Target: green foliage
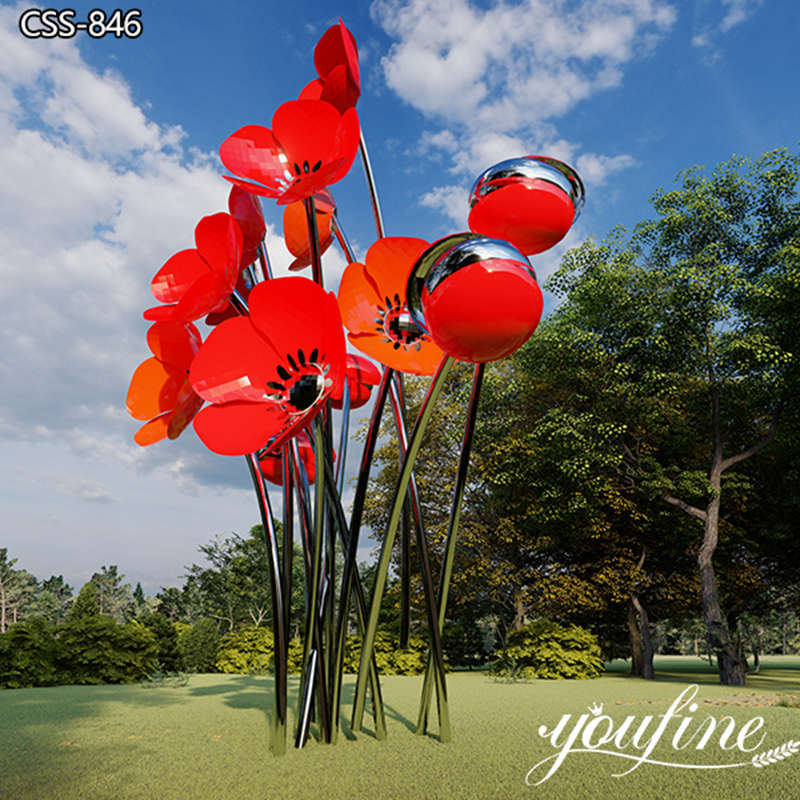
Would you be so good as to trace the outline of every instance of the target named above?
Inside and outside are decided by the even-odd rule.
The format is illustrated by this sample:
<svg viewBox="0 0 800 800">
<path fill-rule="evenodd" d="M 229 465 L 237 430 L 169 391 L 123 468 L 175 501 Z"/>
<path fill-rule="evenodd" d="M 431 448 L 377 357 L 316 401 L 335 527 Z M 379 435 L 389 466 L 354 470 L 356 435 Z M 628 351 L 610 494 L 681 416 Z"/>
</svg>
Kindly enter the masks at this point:
<svg viewBox="0 0 800 800">
<path fill-rule="evenodd" d="M 216 666 L 219 672 L 226 673 L 246 674 L 253 673 L 265 673 L 271 671 L 274 654 L 274 638 L 272 633 L 269 629 L 260 627 L 247 627 L 227 634 L 220 640 L 217 652 Z"/>
<path fill-rule="evenodd" d="M 100 613 L 100 608 L 97 588 L 94 582 L 88 581 L 81 589 L 69 613 L 68 618 L 69 621 L 75 621 L 90 617 L 94 617 Z"/>
<path fill-rule="evenodd" d="M 540 618 L 519 629 L 508 634 L 506 646 L 497 652 L 492 668 L 493 674 L 509 678 L 581 679 L 598 677 L 604 670 L 600 649 L 595 635 L 579 626 L 562 626 L 548 619 Z"/>
<path fill-rule="evenodd" d="M 398 636 L 379 630 L 375 638 L 374 653 L 378 672 L 382 675 L 417 675 L 424 671 L 426 664 L 427 643 L 421 636 L 413 634 L 409 636 L 408 648 L 404 650 L 400 649 Z M 357 636 L 349 636 L 346 641 L 344 659 L 344 671 L 350 673 L 358 673 L 361 651 L 361 638 Z"/>
<path fill-rule="evenodd" d="M 7 633 L 0 635 L 0 688 L 17 688 L 57 684 L 59 676 L 56 667 L 58 644 L 53 635 L 53 630 L 43 619 L 34 617 L 25 622 L 12 626 Z"/>
<path fill-rule="evenodd" d="M 72 618 L 58 630 L 61 667 L 66 674 L 68 682 L 84 684 L 115 683 L 130 683 L 145 677 L 152 669 L 157 658 L 158 646 L 155 634 L 138 623 L 118 625 L 111 616 L 95 615 Z"/>
<path fill-rule="evenodd" d="M 219 636 L 216 623 L 212 619 L 204 618 L 181 632 L 178 637 L 178 648 L 181 658 L 183 669 L 189 672 L 216 672 L 217 651 L 219 640 Z"/>
<path fill-rule="evenodd" d="M 173 672 L 179 670 L 181 663 L 181 658 L 178 648 L 178 633 L 174 625 L 164 615 L 157 613 L 148 613 L 140 616 L 137 621 L 153 632 L 156 637 L 158 648 L 157 659 L 161 668 L 166 672 Z"/>
</svg>

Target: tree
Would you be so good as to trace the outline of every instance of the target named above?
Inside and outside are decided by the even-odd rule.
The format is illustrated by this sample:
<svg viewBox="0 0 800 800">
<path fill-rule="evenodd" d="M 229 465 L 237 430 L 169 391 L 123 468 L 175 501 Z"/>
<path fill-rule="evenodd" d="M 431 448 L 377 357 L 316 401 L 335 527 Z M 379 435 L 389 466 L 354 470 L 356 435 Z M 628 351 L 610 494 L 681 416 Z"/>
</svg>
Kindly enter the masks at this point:
<svg viewBox="0 0 800 800">
<path fill-rule="evenodd" d="M 0 633 L 5 633 L 9 625 L 22 621 L 33 597 L 36 582 L 34 576 L 24 570 L 13 569 L 18 559 L 8 559 L 7 548 L 0 548 Z"/>
<path fill-rule="evenodd" d="M 74 600 L 72 587 L 65 583 L 62 575 L 57 575 L 37 583 L 35 597 L 31 607 L 31 614 L 42 617 L 52 624 L 56 625 L 64 622 Z"/>
<path fill-rule="evenodd" d="M 97 589 L 99 608 L 99 613 L 111 615 L 118 622 L 126 622 L 135 616 L 134 607 L 134 601 L 130 585 L 121 583 L 124 575 L 119 574 L 117 565 L 101 566 L 101 571 L 93 574 L 91 580 L 95 585 Z"/>
<path fill-rule="evenodd" d="M 81 589 L 68 615 L 68 620 L 80 620 L 89 617 L 97 616 L 100 612 L 100 608 L 98 594 L 96 584 L 92 581 L 88 581 Z"/>
<path fill-rule="evenodd" d="M 746 667 L 723 615 L 713 557 L 726 531 L 722 500 L 746 489 L 741 465 L 771 443 L 798 385 L 796 304 L 800 290 L 800 218 L 796 192 L 799 158 L 780 150 L 752 162 L 737 158 L 716 168 L 708 178 L 699 167 L 682 173 L 682 187 L 653 196 L 657 219 L 641 224 L 627 243 L 619 234 L 599 247 L 590 241 L 570 253 L 549 286 L 567 301 L 558 312 L 611 358 L 611 385 L 629 407 L 629 422 L 619 440 L 630 485 L 687 515 L 703 528 L 697 558 L 704 621 L 718 658 L 721 683 L 743 685 Z"/>
</svg>

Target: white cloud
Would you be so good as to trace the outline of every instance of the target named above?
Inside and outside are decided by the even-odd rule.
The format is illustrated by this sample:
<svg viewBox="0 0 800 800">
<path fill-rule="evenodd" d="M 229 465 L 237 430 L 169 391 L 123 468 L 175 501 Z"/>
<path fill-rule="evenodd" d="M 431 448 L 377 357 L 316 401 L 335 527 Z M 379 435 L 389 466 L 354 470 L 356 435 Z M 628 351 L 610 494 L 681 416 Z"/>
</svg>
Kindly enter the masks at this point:
<svg viewBox="0 0 800 800">
<path fill-rule="evenodd" d="M 405 101 L 442 127 L 427 131 L 420 144 L 421 155 L 450 157 L 452 174 L 472 179 L 494 162 L 518 155 L 540 153 L 562 158 L 582 157 L 596 183 L 611 171 L 632 165 L 632 156 L 580 154 L 578 145 L 563 140 L 554 122 L 590 96 L 621 84 L 625 63 L 649 53 L 676 21 L 675 6 L 661 0 L 609 0 L 599 3 L 587 0 L 566 4 L 557 0 L 525 0 L 514 4 L 498 2 L 485 11 L 468 0 L 375 0 L 371 8 L 374 19 L 396 40 L 382 62 L 386 83 Z M 458 216 L 454 199 L 457 186 L 440 186 L 424 195 L 421 202 L 455 220 Z"/>
<path fill-rule="evenodd" d="M 722 4 L 726 11 L 720 25 L 721 32 L 725 33 L 735 26 L 744 22 L 759 8 L 764 0 L 722 0 Z"/>
<path fill-rule="evenodd" d="M 201 217 L 227 208 L 228 189 L 215 155 L 184 147 L 181 128 L 159 126 L 133 101 L 130 89 L 120 75 L 94 72 L 82 59 L 74 42 L 25 40 L 17 31 L 18 6 L 0 8 L 0 191 L 0 297 L 4 310 L 4 325 L 0 331 L 1 437 L 31 440 L 60 435 L 70 447 L 81 449 L 81 442 L 94 441 L 94 453 L 129 465 L 161 463 L 169 459 L 163 444 L 134 459 L 132 437 L 137 425 L 124 412 L 110 416 L 108 408 L 122 409 L 132 371 L 147 355 L 141 311 L 155 303 L 149 292 L 149 280 L 172 253 L 193 245 L 193 229 Z M 270 228 L 268 242 L 276 275 L 286 274 L 291 259 L 280 235 Z M 332 249 L 324 258 L 332 289 L 345 267 L 344 259 Z"/>
<path fill-rule="evenodd" d="M 693 46 L 703 51 L 702 60 L 708 66 L 715 64 L 722 58 L 722 52 L 720 46 L 720 39 L 733 28 L 749 20 L 762 4 L 764 0 L 720 0 L 720 2 L 706 0 L 706 2 L 699 5 L 695 23 L 696 28 L 691 40 Z"/>
<path fill-rule="evenodd" d="M 459 230 L 467 230 L 466 226 L 468 210 L 468 192 L 463 186 L 457 185 L 436 186 L 419 198 L 422 206 L 434 209 L 451 219 Z"/>
</svg>

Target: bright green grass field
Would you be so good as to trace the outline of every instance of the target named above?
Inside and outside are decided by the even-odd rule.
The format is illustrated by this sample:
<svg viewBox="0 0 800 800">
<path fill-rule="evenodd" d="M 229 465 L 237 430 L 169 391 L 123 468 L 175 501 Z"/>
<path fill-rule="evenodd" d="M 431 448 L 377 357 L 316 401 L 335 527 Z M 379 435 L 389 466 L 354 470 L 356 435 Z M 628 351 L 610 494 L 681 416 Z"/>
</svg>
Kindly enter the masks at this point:
<svg viewBox="0 0 800 800">
<path fill-rule="evenodd" d="M 423 738 L 413 733 L 421 681 L 419 677 L 387 677 L 382 680 L 389 727 L 387 740 L 377 742 L 369 729 L 353 737 L 346 725 L 337 745 L 327 746 L 311 740 L 302 752 L 290 747 L 285 757 L 273 757 L 267 748 L 271 677 L 197 675 L 183 688 L 144 688 L 139 686 L 63 687 L 0 691 L 0 799 L 5 800 L 193 799 L 224 800 L 275 798 L 538 798 L 663 800 L 684 799 L 798 800 L 800 796 L 800 753 L 759 769 L 749 764 L 752 755 L 800 739 L 800 708 L 772 705 L 778 696 L 800 696 L 800 659 L 765 657 L 760 675 L 752 676 L 744 690 L 718 686 L 716 675 L 698 658 L 684 657 L 657 660 L 657 682 L 629 678 L 618 661 L 598 680 L 497 683 L 483 673 L 455 673 L 448 676 L 454 742 L 442 745 L 434 734 Z M 672 701 L 691 683 L 699 684 L 697 721 L 731 715 L 739 727 L 756 716 L 763 716 L 766 739 L 754 754 L 721 749 L 715 736 L 701 752 L 691 747 L 676 753 L 670 744 L 676 721 L 650 758 L 672 762 L 716 765 L 748 762 L 746 766 L 724 769 L 686 769 L 644 764 L 626 776 L 614 778 L 634 762 L 598 753 L 571 753 L 551 778 L 539 786 L 526 786 L 526 774 L 538 762 L 557 752 L 537 731 L 541 724 L 552 728 L 564 714 L 581 715 L 592 702 L 603 702 L 604 712 L 620 723 L 627 715 L 656 716 L 651 731 Z M 344 700 L 349 714 L 354 676 L 345 676 Z M 290 684 L 291 702 L 296 702 L 297 680 Z"/>
</svg>

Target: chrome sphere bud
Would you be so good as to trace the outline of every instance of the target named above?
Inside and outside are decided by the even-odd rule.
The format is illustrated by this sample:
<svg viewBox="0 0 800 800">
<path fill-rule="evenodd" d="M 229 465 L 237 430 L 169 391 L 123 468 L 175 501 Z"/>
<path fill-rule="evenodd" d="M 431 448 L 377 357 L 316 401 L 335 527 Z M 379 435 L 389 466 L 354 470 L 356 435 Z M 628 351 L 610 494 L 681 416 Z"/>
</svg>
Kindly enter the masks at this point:
<svg viewBox="0 0 800 800">
<path fill-rule="evenodd" d="M 420 255 L 411 271 L 407 286 L 408 309 L 415 323 L 426 332 L 445 353 L 459 360 L 480 363 L 497 360 L 517 350 L 533 333 L 541 317 L 543 301 L 534 271 L 525 255 L 506 241 L 490 238 L 473 233 L 460 233 L 448 236 L 434 243 Z"/>
<path fill-rule="evenodd" d="M 542 156 L 523 156 L 498 163 L 485 171 L 477 178 L 470 192 L 468 226 L 473 232 L 507 240 L 526 255 L 542 252 L 553 246 L 564 237 L 581 212 L 585 198 L 584 186 L 578 174 L 566 164 L 558 160 Z"/>
</svg>

